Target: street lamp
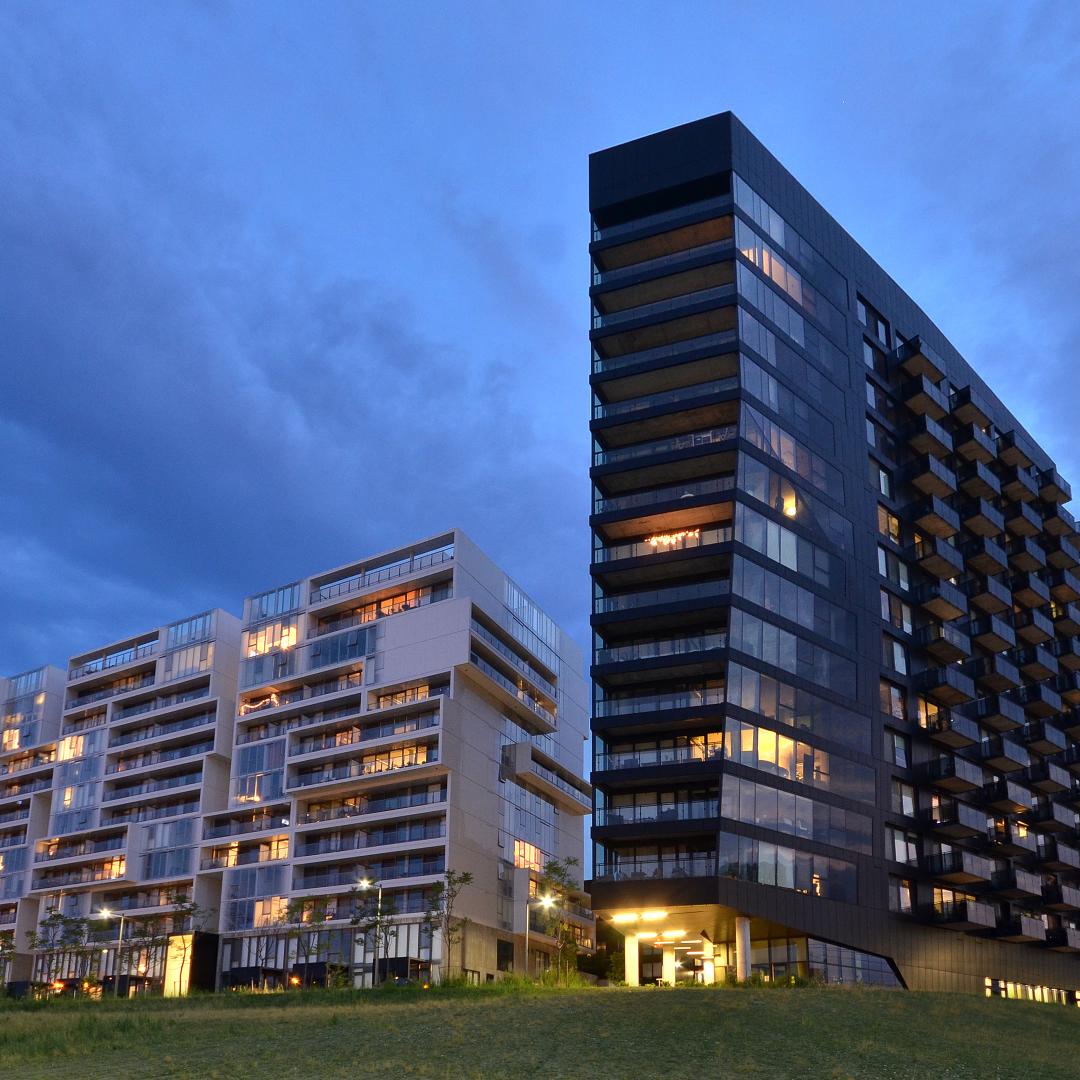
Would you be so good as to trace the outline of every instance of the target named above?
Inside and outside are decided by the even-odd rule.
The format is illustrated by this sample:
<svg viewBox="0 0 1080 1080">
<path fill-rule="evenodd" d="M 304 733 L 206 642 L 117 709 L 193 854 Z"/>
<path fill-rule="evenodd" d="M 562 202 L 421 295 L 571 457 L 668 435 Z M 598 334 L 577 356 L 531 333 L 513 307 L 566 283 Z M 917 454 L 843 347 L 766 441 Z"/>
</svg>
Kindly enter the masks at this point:
<svg viewBox="0 0 1080 1080">
<path fill-rule="evenodd" d="M 529 977 L 529 936 L 530 930 L 529 909 L 531 906 L 538 905 L 546 910 L 550 909 L 554 905 L 554 900 L 550 895 L 533 900 L 526 899 L 525 957 L 525 976 Z"/>
<path fill-rule="evenodd" d="M 374 886 L 377 890 L 377 902 L 375 938 L 373 952 L 373 987 L 378 986 L 378 966 L 381 923 L 382 897 L 383 887 L 381 882 L 372 882 L 369 878 L 365 877 L 358 882 L 360 889 L 366 890 Z"/>
<path fill-rule="evenodd" d="M 114 997 L 119 997 L 119 979 L 122 950 L 122 942 L 125 919 L 125 915 L 122 911 L 119 915 L 119 929 L 117 943 L 116 963 L 114 969 Z M 113 917 L 114 913 L 106 908 L 102 908 L 99 913 L 100 917 L 106 921 Z"/>
</svg>

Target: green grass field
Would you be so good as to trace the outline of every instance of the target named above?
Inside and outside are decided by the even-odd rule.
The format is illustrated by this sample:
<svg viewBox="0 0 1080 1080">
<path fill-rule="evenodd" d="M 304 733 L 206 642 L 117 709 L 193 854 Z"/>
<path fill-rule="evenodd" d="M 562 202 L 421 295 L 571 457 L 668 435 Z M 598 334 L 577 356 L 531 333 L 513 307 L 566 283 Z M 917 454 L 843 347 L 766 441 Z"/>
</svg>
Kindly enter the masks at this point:
<svg viewBox="0 0 1080 1080">
<path fill-rule="evenodd" d="M 32 1077 L 123 1078 L 340 1078 L 371 1077 L 504 1078 L 660 1078 L 799 1077 L 934 1080 L 1076 1080 L 1080 1075 L 1080 1009 L 957 996 L 847 989 L 701 989 L 481 990 L 290 994 L 133 1002 L 53 1002 L 43 1006 L 0 1005 L 0 1076 L 7 1080 Z"/>
</svg>

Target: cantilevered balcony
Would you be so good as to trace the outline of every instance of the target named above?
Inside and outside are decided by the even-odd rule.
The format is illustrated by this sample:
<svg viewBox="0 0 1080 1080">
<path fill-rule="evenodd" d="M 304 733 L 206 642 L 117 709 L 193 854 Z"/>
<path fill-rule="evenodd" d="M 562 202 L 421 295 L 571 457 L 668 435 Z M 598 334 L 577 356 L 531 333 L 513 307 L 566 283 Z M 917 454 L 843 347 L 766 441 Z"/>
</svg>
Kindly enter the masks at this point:
<svg viewBox="0 0 1080 1080">
<path fill-rule="evenodd" d="M 1069 570 L 1063 569 L 1058 569 L 1047 572 L 1045 580 L 1055 601 L 1065 604 L 1080 601 L 1080 579 Z"/>
<path fill-rule="evenodd" d="M 1006 818 L 991 819 L 986 835 L 991 854 L 995 857 L 1014 857 L 1035 856 L 1037 852 L 1037 835 L 1029 831 L 1023 823 Z"/>
<path fill-rule="evenodd" d="M 1073 739 L 1080 740 L 1080 709 L 1073 707 L 1060 713 L 1051 719 L 1053 723 Z M 1068 767 L 1080 771 L 1080 745 L 1070 745 L 1066 751 L 1065 756 L 1061 762 Z"/>
<path fill-rule="evenodd" d="M 942 390 L 924 375 L 918 375 L 903 385 L 901 389 L 901 397 L 905 405 L 917 415 L 926 415 L 939 422 L 948 414 L 948 401 Z"/>
<path fill-rule="evenodd" d="M 1055 537 L 1067 537 L 1075 540 L 1076 532 L 1076 523 L 1072 514 L 1057 504 L 1044 502 L 1039 505 L 1039 512 L 1041 516 L 1043 530 L 1048 534 Z"/>
<path fill-rule="evenodd" d="M 960 518 L 958 513 L 937 496 L 929 495 L 917 499 L 909 505 L 908 510 L 918 531 L 923 534 L 943 538 L 951 537 L 960 530 Z"/>
<path fill-rule="evenodd" d="M 1018 639 L 1030 645 L 1037 645 L 1051 640 L 1054 636 L 1054 626 L 1047 614 L 1035 608 L 1025 610 L 1018 610 L 1014 613 L 1012 623 Z"/>
<path fill-rule="evenodd" d="M 993 872 L 992 883 L 993 892 L 1008 899 L 1019 900 L 1042 899 L 1042 880 L 1039 875 L 1015 866 L 1010 866 Z"/>
<path fill-rule="evenodd" d="M 928 415 L 922 415 L 911 422 L 904 430 L 904 437 L 911 448 L 919 454 L 929 454 L 939 458 L 946 458 L 953 450 L 953 438 L 937 421 Z"/>
<path fill-rule="evenodd" d="M 1011 731 L 1022 727 L 1026 720 L 1022 707 L 1005 695 L 994 694 L 982 697 L 964 710 L 967 716 L 996 731 Z"/>
<path fill-rule="evenodd" d="M 1000 460 L 1008 465 L 1015 465 L 1025 469 L 1030 469 L 1033 463 L 1021 440 L 1015 431 L 1009 431 L 999 435 L 997 441 L 997 453 Z"/>
<path fill-rule="evenodd" d="M 1050 591 L 1046 584 L 1035 574 L 1021 572 L 1013 575 L 1007 580 L 1012 591 L 1014 600 L 1018 604 L 1031 608 L 1039 608 L 1050 604 Z"/>
<path fill-rule="evenodd" d="M 1062 711 L 1062 702 L 1060 696 L 1048 684 L 1038 684 L 1023 686 L 1009 692 L 1009 696 L 1019 704 L 1029 716 L 1038 717 L 1052 716 Z"/>
<path fill-rule="evenodd" d="M 996 615 L 984 615 L 969 621 L 967 628 L 973 642 L 990 653 L 1000 653 L 1015 646 L 1016 640 L 1013 628 L 1002 618 Z"/>
<path fill-rule="evenodd" d="M 1016 536 L 1037 536 L 1042 530 L 1043 521 L 1035 509 L 1026 503 L 1018 501 L 1005 504 L 1004 510 L 1005 526 L 1010 533 Z"/>
<path fill-rule="evenodd" d="M 1002 773 L 1020 772 L 1027 767 L 1030 761 L 1030 756 L 1027 750 L 1017 742 L 1005 736 L 994 735 L 985 738 L 980 742 L 979 755 L 983 764 L 994 771 Z"/>
<path fill-rule="evenodd" d="M 1080 672 L 1066 668 L 1052 680 L 1052 688 L 1060 694 L 1064 702 L 1070 706 L 1080 705 Z"/>
<path fill-rule="evenodd" d="M 1049 616 L 1052 622 L 1056 634 L 1061 635 L 1074 636 L 1080 633 L 1080 605 L 1053 601 L 1049 607 Z"/>
<path fill-rule="evenodd" d="M 1048 759 L 1043 758 L 1032 761 L 1025 773 L 1025 783 L 1035 791 L 1042 794 L 1059 794 L 1073 789 L 1073 783 L 1071 775 L 1064 766 Z"/>
<path fill-rule="evenodd" d="M 992 860 L 964 850 L 954 848 L 950 851 L 933 854 L 926 857 L 926 868 L 929 875 L 936 880 L 956 884 L 970 885 L 989 882 L 994 872 Z"/>
<path fill-rule="evenodd" d="M 1013 570 L 1031 573 L 1036 573 L 1044 569 L 1046 565 L 1046 554 L 1037 542 L 1027 537 L 1018 537 L 1010 540 L 1006 545 L 1006 550 L 1010 565 Z"/>
<path fill-rule="evenodd" d="M 955 667 L 934 667 L 919 673 L 914 680 L 916 688 L 922 693 L 931 695 L 938 701 L 947 705 L 957 705 L 973 699 L 976 692 L 973 680 Z"/>
<path fill-rule="evenodd" d="M 1080 551 L 1071 539 L 1061 536 L 1050 538 L 1044 538 L 1042 542 L 1047 555 L 1048 564 L 1059 569 L 1067 569 L 1074 570 L 1080 566 Z"/>
<path fill-rule="evenodd" d="M 1068 742 L 1067 738 L 1062 731 L 1043 720 L 1031 720 L 1026 723 L 1021 733 L 1021 737 L 1025 745 L 1031 750 L 1042 755 L 1055 754 L 1063 751 L 1067 748 Z"/>
<path fill-rule="evenodd" d="M 974 659 L 963 665 L 963 671 L 977 681 L 979 689 L 985 692 L 1002 693 L 1023 684 L 1020 669 L 1003 652 Z"/>
<path fill-rule="evenodd" d="M 941 899 L 923 909 L 924 917 L 931 923 L 937 926 L 958 931 L 977 931 L 996 928 L 996 912 L 993 905 L 981 901 L 969 900 L 946 901 Z"/>
<path fill-rule="evenodd" d="M 1046 869 L 1059 872 L 1080 871 L 1080 850 L 1064 842 L 1056 836 L 1049 834 L 1039 834 L 1037 838 L 1037 857 L 1042 867 Z"/>
<path fill-rule="evenodd" d="M 970 570 L 976 573 L 990 576 L 1002 573 L 1008 568 L 1007 552 L 999 543 L 987 537 L 975 537 L 961 544 L 961 550 L 966 564 Z"/>
<path fill-rule="evenodd" d="M 1057 675 L 1059 671 L 1058 663 L 1049 650 L 1042 645 L 1028 645 L 1010 650 L 1008 654 L 1008 659 L 1018 666 L 1024 676 L 1028 679 L 1035 681 L 1048 680 Z"/>
<path fill-rule="evenodd" d="M 1051 801 L 1044 797 L 1039 797 L 1036 803 L 1024 813 L 1025 819 L 1032 828 L 1042 832 L 1053 832 L 1071 835 L 1075 833 L 1076 823 L 1076 813 L 1056 802 Z"/>
<path fill-rule="evenodd" d="M 989 501 L 998 497 L 1000 493 L 1000 484 L 995 474 L 985 465 L 977 461 L 972 461 L 962 466 L 957 473 L 957 477 L 960 490 L 969 498 Z"/>
<path fill-rule="evenodd" d="M 1001 513 L 984 498 L 965 499 L 960 505 L 959 510 L 962 523 L 969 532 L 978 536 L 994 538 L 1002 534 L 1004 530 L 1004 519 Z"/>
<path fill-rule="evenodd" d="M 926 572 L 936 577 L 944 579 L 956 577 L 963 573 L 964 564 L 962 555 L 954 546 L 937 537 L 929 537 L 918 541 L 907 550 L 908 561 L 914 561 Z"/>
<path fill-rule="evenodd" d="M 1003 918 L 998 924 L 997 938 L 1003 941 L 1020 943 L 1033 942 L 1043 942 L 1046 938 L 1046 927 L 1042 920 L 1036 917 L 1025 914 L 1019 914 L 1011 917 Z"/>
<path fill-rule="evenodd" d="M 915 634 L 915 642 L 929 654 L 943 663 L 949 663 L 967 658 L 971 655 L 970 639 L 960 628 L 946 623 L 933 623 L 919 628 Z"/>
<path fill-rule="evenodd" d="M 1058 661 L 1061 668 L 1074 673 L 1080 669 L 1080 640 L 1073 631 L 1068 631 L 1070 636 L 1057 638 L 1049 643 L 1047 647 Z"/>
<path fill-rule="evenodd" d="M 906 481 L 924 494 L 944 498 L 955 494 L 957 487 L 956 473 L 938 459 L 928 454 L 920 457 L 910 466 L 905 475 Z"/>
<path fill-rule="evenodd" d="M 969 612 L 968 598 L 960 589 L 944 579 L 918 587 L 914 594 L 914 599 L 925 611 L 941 620 L 948 621 L 958 619 Z"/>
<path fill-rule="evenodd" d="M 1004 467 L 999 474 L 1001 493 L 1008 501 L 1032 502 L 1038 497 L 1037 483 L 1028 470 L 1016 465 L 1010 465 Z"/>
<path fill-rule="evenodd" d="M 1061 911 L 1075 911 L 1080 910 L 1080 889 L 1060 882 L 1053 882 L 1042 885 L 1042 897 L 1044 906 L 1052 910 Z"/>
<path fill-rule="evenodd" d="M 910 376 L 924 377 L 934 384 L 941 382 L 945 374 L 945 364 L 939 354 L 923 341 L 921 337 L 917 335 L 904 342 L 894 350 L 890 358 Z"/>
<path fill-rule="evenodd" d="M 1068 482 L 1064 480 L 1054 468 L 1049 468 L 1038 473 L 1037 477 L 1040 497 L 1048 502 L 1065 503 L 1071 501 L 1071 488 Z"/>
<path fill-rule="evenodd" d="M 984 401 L 980 391 L 971 386 L 954 389 L 950 396 L 950 406 L 952 414 L 956 420 L 963 424 L 973 424 L 984 429 L 990 425 L 989 405 Z"/>
<path fill-rule="evenodd" d="M 955 799 L 941 799 L 938 806 L 922 812 L 921 819 L 924 826 L 936 836 L 950 839 L 981 836 L 985 834 L 987 823 L 987 817 L 984 811 Z"/>
<path fill-rule="evenodd" d="M 1049 929 L 1046 937 L 1047 947 L 1052 951 L 1070 953 L 1080 952 L 1080 930 L 1067 926 L 1063 926 Z"/>
<path fill-rule="evenodd" d="M 957 454 L 969 461 L 976 462 L 986 465 L 994 461 L 997 455 L 994 441 L 982 430 L 974 424 L 962 424 L 954 433 L 954 448 Z"/>
<path fill-rule="evenodd" d="M 942 755 L 923 764 L 918 770 L 921 780 L 935 788 L 953 793 L 971 792 L 981 789 L 984 783 L 983 769 L 977 764 L 952 755 Z"/>
<path fill-rule="evenodd" d="M 1007 814 L 1016 814 L 1031 810 L 1032 797 L 1029 791 L 1015 781 L 1002 778 L 985 784 L 983 788 L 985 805 L 988 809 Z"/>
<path fill-rule="evenodd" d="M 948 709 L 942 708 L 932 715 L 926 717 L 923 728 L 931 740 L 941 746 L 952 748 L 961 748 L 973 745 L 981 740 L 978 726 L 975 722 L 964 716 Z"/>
</svg>

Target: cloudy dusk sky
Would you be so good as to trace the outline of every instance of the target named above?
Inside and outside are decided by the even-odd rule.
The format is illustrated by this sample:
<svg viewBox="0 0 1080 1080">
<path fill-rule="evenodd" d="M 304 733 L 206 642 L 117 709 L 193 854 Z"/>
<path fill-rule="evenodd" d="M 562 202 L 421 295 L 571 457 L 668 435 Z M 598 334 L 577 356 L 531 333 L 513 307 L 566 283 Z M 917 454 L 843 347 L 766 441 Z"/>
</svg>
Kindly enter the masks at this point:
<svg viewBox="0 0 1080 1080">
<path fill-rule="evenodd" d="M 216 605 L 239 612 L 244 595 L 456 525 L 465 529 L 585 646 L 588 616 L 588 152 L 730 108 L 923 307 L 1075 484 L 1080 478 L 1076 412 L 1080 396 L 1080 5 L 1073 3 L 596 3 L 68 2 L 0 0 L 0 673 L 13 674 Z"/>
</svg>

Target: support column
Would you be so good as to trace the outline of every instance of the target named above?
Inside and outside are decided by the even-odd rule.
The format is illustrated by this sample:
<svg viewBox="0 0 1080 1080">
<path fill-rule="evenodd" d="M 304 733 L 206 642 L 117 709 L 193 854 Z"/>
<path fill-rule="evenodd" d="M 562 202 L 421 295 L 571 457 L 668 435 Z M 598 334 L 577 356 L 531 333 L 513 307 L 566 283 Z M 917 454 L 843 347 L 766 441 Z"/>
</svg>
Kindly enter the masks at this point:
<svg viewBox="0 0 1080 1080">
<path fill-rule="evenodd" d="M 714 985 L 716 980 L 715 971 L 715 956 L 714 943 L 706 939 L 703 942 L 703 983 L 706 985 Z"/>
<path fill-rule="evenodd" d="M 635 933 L 631 932 L 624 937 L 624 980 L 628 986 L 640 986 L 639 948 L 638 939 Z"/>
<path fill-rule="evenodd" d="M 740 982 L 750 978 L 750 920 L 748 916 L 736 916 L 735 923 L 736 975 Z"/>
<path fill-rule="evenodd" d="M 664 985 L 670 986 L 674 986 L 676 981 L 676 956 L 674 943 L 669 944 L 665 943 L 662 950 L 662 981 Z"/>
</svg>

